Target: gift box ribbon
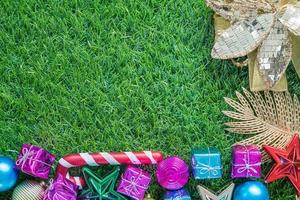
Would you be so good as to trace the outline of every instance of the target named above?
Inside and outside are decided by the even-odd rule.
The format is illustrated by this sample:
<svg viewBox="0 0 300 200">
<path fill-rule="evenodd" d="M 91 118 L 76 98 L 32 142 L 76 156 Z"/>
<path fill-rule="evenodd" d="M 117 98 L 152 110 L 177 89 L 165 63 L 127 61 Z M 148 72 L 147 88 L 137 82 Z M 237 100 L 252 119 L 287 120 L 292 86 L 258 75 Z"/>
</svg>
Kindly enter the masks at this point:
<svg viewBox="0 0 300 200">
<path fill-rule="evenodd" d="M 16 161 L 16 165 L 21 165 L 21 169 L 23 170 L 26 162 L 28 160 L 38 162 L 50 167 L 51 167 L 51 165 L 40 160 L 34 158 L 36 157 L 33 157 L 37 155 L 37 153 L 36 152 L 32 150 L 32 146 L 30 146 L 29 149 L 25 147 L 22 150 L 22 155 L 20 155 L 18 159 Z M 30 165 L 30 169 L 32 169 L 32 167 L 34 166 Z M 38 151 L 40 151 L 39 149 Z"/>
<path fill-rule="evenodd" d="M 211 156 L 214 154 L 211 154 L 209 147 L 208 149 L 208 154 L 205 155 L 207 155 L 209 160 L 208 159 L 208 164 L 201 163 L 197 163 L 195 168 L 198 169 L 200 169 L 200 174 L 207 174 L 208 172 L 208 178 L 210 178 L 212 174 L 214 176 L 218 175 L 218 170 L 220 170 L 223 168 L 219 166 L 212 167 L 210 166 L 211 164 Z"/>
<path fill-rule="evenodd" d="M 218 170 L 221 170 L 222 168 L 218 166 L 213 167 L 209 166 L 210 164 L 209 162 L 209 165 L 208 165 L 201 163 L 200 163 L 194 168 L 199 169 L 200 169 L 200 174 L 204 174 L 209 173 L 209 178 L 211 175 L 216 176 L 218 174 Z"/>
<path fill-rule="evenodd" d="M 135 196 L 139 196 L 141 194 L 139 189 L 146 190 L 147 190 L 147 187 L 142 186 L 137 183 L 139 183 L 139 179 L 142 178 L 147 178 L 148 180 L 148 177 L 144 176 L 141 171 L 136 178 L 135 176 L 130 177 L 130 180 L 127 179 L 122 176 L 122 181 L 126 182 L 127 184 L 128 182 L 128 185 L 124 187 L 125 191 L 129 194 L 133 194 Z M 134 171 L 133 171 L 131 172 L 138 173 Z"/>
<path fill-rule="evenodd" d="M 61 180 L 60 181 L 60 176 L 58 182 L 56 182 L 52 180 L 51 182 L 51 186 L 49 187 L 49 191 L 47 192 L 47 196 L 49 200 L 67 200 L 71 199 L 68 197 L 75 198 L 76 198 L 77 194 L 77 192 L 75 191 L 66 184 Z"/>
<path fill-rule="evenodd" d="M 233 166 L 238 167 L 237 172 L 239 174 L 241 174 L 245 172 L 246 170 L 246 177 L 250 177 L 249 176 L 250 171 L 251 171 L 256 174 L 259 172 L 253 167 L 258 166 L 262 165 L 261 164 L 261 162 L 250 164 L 250 154 L 251 148 L 249 151 L 248 148 L 244 145 L 243 147 L 245 148 L 245 152 L 243 160 L 245 162 L 242 164 L 233 164 Z"/>
</svg>

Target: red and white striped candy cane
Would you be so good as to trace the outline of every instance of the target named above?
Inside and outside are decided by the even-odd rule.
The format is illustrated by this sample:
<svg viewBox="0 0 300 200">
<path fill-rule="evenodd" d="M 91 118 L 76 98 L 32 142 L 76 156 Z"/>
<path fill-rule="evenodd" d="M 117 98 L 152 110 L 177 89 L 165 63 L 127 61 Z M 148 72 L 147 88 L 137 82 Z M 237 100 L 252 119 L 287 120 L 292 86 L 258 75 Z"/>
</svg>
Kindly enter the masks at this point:
<svg viewBox="0 0 300 200">
<path fill-rule="evenodd" d="M 61 174 L 78 185 L 81 189 L 85 184 L 84 177 L 74 177 L 70 176 L 69 172 L 69 168 L 88 166 L 112 165 L 123 165 L 121 164 L 129 165 L 152 164 L 156 164 L 162 160 L 163 156 L 161 152 L 155 151 L 145 151 L 141 152 L 115 152 L 109 153 L 105 152 L 97 153 L 85 153 L 71 154 L 67 155 L 60 159 L 57 168 L 56 172 Z"/>
</svg>

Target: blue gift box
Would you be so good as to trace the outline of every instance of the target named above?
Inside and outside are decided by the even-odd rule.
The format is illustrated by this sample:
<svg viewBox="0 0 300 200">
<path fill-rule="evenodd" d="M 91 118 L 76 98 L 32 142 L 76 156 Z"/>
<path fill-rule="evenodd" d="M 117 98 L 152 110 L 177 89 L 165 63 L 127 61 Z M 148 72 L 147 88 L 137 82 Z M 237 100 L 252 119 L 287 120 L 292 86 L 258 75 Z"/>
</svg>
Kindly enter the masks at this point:
<svg viewBox="0 0 300 200">
<path fill-rule="evenodd" d="M 167 191 L 164 196 L 164 200 L 191 200 L 191 198 L 189 193 L 184 187 L 183 189 L 172 191 Z"/>
<path fill-rule="evenodd" d="M 221 178 L 222 176 L 222 170 L 221 155 L 218 149 L 210 147 L 206 148 L 196 148 L 192 150 L 192 163 L 193 175 L 195 179 L 210 179 Z"/>
</svg>

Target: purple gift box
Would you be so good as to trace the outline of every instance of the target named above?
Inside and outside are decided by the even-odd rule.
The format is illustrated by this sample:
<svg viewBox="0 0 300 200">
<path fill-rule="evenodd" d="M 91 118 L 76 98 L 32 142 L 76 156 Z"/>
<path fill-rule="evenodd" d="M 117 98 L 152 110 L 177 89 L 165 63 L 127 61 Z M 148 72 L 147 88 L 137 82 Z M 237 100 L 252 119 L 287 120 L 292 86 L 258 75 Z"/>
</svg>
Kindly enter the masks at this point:
<svg viewBox="0 0 300 200">
<path fill-rule="evenodd" d="M 232 151 L 232 168 L 231 177 L 234 178 L 250 178 L 248 177 L 260 178 L 261 176 L 261 162 L 262 156 L 260 151 L 257 146 L 253 145 L 234 145 Z"/>
<path fill-rule="evenodd" d="M 130 166 L 129 165 L 123 174 L 120 182 L 117 189 L 118 192 L 123 194 L 136 200 L 142 200 L 146 191 L 147 190 L 149 186 L 151 181 L 151 177 L 150 174 L 138 168 Z"/>
<path fill-rule="evenodd" d="M 45 191 L 43 200 L 76 200 L 77 198 L 78 186 L 72 182 L 68 180 L 60 174 L 59 173 L 48 189 Z"/>
<path fill-rule="evenodd" d="M 55 159 L 54 155 L 45 150 L 40 147 L 28 144 L 23 144 L 21 149 L 17 160 L 16 161 L 16 168 L 27 174 L 43 179 L 47 179 L 51 170 L 51 167 Z"/>
</svg>

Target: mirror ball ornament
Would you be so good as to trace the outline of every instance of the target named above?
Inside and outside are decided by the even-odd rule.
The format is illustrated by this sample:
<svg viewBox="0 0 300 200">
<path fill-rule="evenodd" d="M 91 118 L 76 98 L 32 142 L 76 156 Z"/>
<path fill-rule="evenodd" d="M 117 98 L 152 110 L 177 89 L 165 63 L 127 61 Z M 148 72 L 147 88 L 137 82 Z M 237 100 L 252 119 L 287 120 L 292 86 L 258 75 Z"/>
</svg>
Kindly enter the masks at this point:
<svg viewBox="0 0 300 200">
<path fill-rule="evenodd" d="M 15 161 L 14 161 L 8 157 L 2 156 L 0 156 L 0 192 L 8 191 L 10 189 L 16 184 L 18 177 L 18 172 L 16 168 L 15 167 Z"/>
<path fill-rule="evenodd" d="M 12 196 L 12 200 L 42 200 L 43 198 L 46 187 L 47 186 L 43 183 L 40 183 L 33 181 L 26 180 L 20 184 L 15 188 Z"/>
<path fill-rule="evenodd" d="M 237 186 L 234 192 L 233 199 L 236 200 L 248 200 L 252 199 L 259 200 L 270 200 L 269 193 L 267 187 L 262 182 L 256 181 L 247 181 Z"/>
</svg>

